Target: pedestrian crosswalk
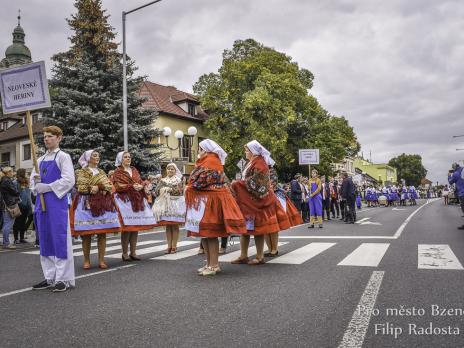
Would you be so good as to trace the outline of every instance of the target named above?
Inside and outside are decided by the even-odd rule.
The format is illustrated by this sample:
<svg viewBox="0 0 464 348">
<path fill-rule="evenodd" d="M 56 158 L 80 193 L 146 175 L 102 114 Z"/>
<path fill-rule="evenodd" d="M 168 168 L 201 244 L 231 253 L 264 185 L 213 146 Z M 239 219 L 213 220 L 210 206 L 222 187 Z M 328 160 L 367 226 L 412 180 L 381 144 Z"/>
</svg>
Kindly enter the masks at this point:
<svg viewBox="0 0 464 348">
<path fill-rule="evenodd" d="M 335 266 L 368 267 L 374 268 L 382 266 L 382 262 L 390 247 L 390 243 L 362 243 L 356 246 L 351 245 L 342 247 L 343 242 L 311 242 L 302 246 L 300 241 L 279 242 L 279 255 L 266 260 L 268 264 L 296 265 L 310 265 L 312 259 L 316 259 L 321 257 L 330 250 L 338 249 L 329 254 Z M 448 244 L 419 244 L 417 250 L 417 269 L 424 270 L 464 270 L 463 266 Z M 194 259 L 198 252 L 199 240 L 187 240 L 179 241 L 177 245 L 178 249 L 177 253 L 171 254 L 161 254 L 168 248 L 164 240 L 140 240 L 137 244 L 137 255 L 148 255 L 147 259 L 155 261 L 176 261 L 190 258 Z M 106 258 L 111 259 L 119 259 L 121 255 L 121 249 L 120 240 L 112 239 L 107 241 Z M 227 263 L 238 258 L 240 254 L 239 244 L 235 244 L 229 248 L 227 253 L 219 257 L 220 263 Z M 83 256 L 82 245 L 77 243 L 73 247 L 73 257 Z M 248 257 L 254 257 L 257 249 L 253 245 L 248 248 Z M 28 250 L 21 253 L 33 255 L 40 255 L 40 250 Z M 96 242 L 92 242 L 90 254 L 98 254 Z"/>
<path fill-rule="evenodd" d="M 382 259 L 388 248 L 391 243 L 363 243 L 338 264 L 342 266 L 360 266 L 377 267 Z"/>
</svg>

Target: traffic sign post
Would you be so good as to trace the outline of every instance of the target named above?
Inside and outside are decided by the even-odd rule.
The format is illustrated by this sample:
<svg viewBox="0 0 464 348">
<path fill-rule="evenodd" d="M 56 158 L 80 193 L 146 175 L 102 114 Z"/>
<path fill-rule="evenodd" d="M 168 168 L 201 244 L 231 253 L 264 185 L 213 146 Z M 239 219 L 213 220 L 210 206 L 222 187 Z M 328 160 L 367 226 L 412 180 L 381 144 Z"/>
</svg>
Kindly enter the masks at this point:
<svg viewBox="0 0 464 348">
<path fill-rule="evenodd" d="M 32 127 L 32 120 L 30 111 L 38 109 L 50 107 L 51 103 L 49 94 L 48 83 L 46 76 L 45 63 L 42 61 L 7 69 L 0 70 L 0 91 L 2 102 L 3 114 L 9 114 L 22 112 L 26 111 L 26 121 L 31 147 L 32 156 L 34 168 L 37 174 L 41 173 L 38 166 L 36 149 Z M 39 194 L 42 211 L 46 210 L 43 194 Z"/>
<path fill-rule="evenodd" d="M 311 178 L 311 164 L 319 164 L 319 149 L 299 149 L 299 165 L 308 165 L 309 178 Z"/>
</svg>

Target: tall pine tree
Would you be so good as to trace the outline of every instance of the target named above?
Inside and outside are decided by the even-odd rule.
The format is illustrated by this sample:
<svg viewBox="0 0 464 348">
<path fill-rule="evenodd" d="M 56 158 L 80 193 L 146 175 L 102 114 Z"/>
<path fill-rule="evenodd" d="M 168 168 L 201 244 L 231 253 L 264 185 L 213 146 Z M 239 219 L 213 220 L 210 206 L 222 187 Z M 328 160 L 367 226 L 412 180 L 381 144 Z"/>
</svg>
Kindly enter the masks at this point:
<svg viewBox="0 0 464 348">
<path fill-rule="evenodd" d="M 107 171 L 114 168 L 114 161 L 117 153 L 123 149 L 122 106 L 122 55 L 118 53 L 114 30 L 108 23 L 108 16 L 102 8 L 101 0 L 76 0 L 75 6 L 78 12 L 66 20 L 75 34 L 70 38 L 71 46 L 67 52 L 59 53 L 51 57 L 55 64 L 52 70 L 53 76 L 50 82 L 52 98 L 52 110 L 45 118 L 46 124 L 55 124 L 64 130 L 64 137 L 61 147 L 70 153 L 75 164 L 83 152 L 89 149 L 94 149 L 100 152 L 101 156 L 100 166 Z M 160 132 L 152 126 L 156 116 L 156 111 L 142 108 L 143 99 L 138 96 L 138 89 L 144 78 L 134 76 L 135 63 L 128 59 L 127 73 L 129 150 L 133 158 L 133 163 L 144 173 L 157 171 L 159 167 L 160 150 L 152 141 Z"/>
</svg>

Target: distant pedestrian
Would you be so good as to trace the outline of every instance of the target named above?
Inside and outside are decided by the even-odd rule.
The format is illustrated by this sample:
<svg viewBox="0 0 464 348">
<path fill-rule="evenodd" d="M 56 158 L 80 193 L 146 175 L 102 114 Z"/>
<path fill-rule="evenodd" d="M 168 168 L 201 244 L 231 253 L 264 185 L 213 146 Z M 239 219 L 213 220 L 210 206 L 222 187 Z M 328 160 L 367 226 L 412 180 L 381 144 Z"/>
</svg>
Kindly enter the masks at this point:
<svg viewBox="0 0 464 348">
<path fill-rule="evenodd" d="M 0 202 L 3 218 L 2 234 L 3 236 L 3 249 L 16 249 L 15 245 L 11 244 L 10 245 L 9 236 L 12 230 L 16 217 L 12 211 L 13 208 L 17 208 L 19 210 L 18 204 L 20 200 L 20 196 L 16 186 L 13 180 L 14 172 L 12 168 L 7 166 L 2 168 L 3 177 L 0 180 L 0 192 L 2 197 L 2 201 Z"/>
<path fill-rule="evenodd" d="M 444 199 L 444 203 L 445 205 L 449 205 L 449 192 L 450 194 L 449 186 L 447 185 L 445 185 L 442 192 L 442 195 Z"/>
<path fill-rule="evenodd" d="M 310 208 L 310 224 L 307 228 L 314 228 L 315 223 L 318 222 L 319 228 L 323 228 L 322 223 L 323 219 L 322 217 L 323 213 L 322 198 L 322 187 L 321 180 L 319 179 L 317 170 L 313 169 L 311 173 L 312 177 L 310 181 L 309 180 L 310 192 L 309 206 Z"/>
<path fill-rule="evenodd" d="M 455 184 L 456 188 L 456 194 L 459 199 L 461 209 L 464 214 L 464 172 L 463 167 L 460 167 L 459 164 L 455 163 L 454 165 L 453 163 L 453 168 L 454 172 L 449 171 L 448 176 L 448 181 L 450 185 L 451 185 Z M 458 229 L 463 230 L 464 230 L 464 223 L 462 226 L 458 227 Z"/>
<path fill-rule="evenodd" d="M 21 213 L 20 217 L 17 217 L 13 226 L 14 242 L 16 244 L 23 244 L 27 243 L 25 238 L 25 234 L 28 228 L 33 221 L 32 208 L 31 192 L 29 186 L 29 180 L 26 174 L 26 170 L 22 168 L 17 170 L 15 184 L 18 191 L 20 195 L 20 202 L 18 203 Z"/>
<path fill-rule="evenodd" d="M 348 223 L 353 224 L 355 220 L 355 187 L 351 177 L 349 177 L 347 173 L 343 171 L 342 175 L 343 179 L 342 188 L 342 196 L 346 203 L 346 211 L 345 222 Z"/>
</svg>

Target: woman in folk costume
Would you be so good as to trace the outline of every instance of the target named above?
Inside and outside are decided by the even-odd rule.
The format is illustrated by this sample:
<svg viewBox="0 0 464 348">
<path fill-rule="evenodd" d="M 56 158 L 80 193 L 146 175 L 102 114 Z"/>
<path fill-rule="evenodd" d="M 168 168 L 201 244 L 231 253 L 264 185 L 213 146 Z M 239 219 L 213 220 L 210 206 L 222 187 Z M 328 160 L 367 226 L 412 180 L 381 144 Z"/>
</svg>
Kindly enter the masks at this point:
<svg viewBox="0 0 464 348">
<path fill-rule="evenodd" d="M 166 235 L 168 247 L 165 254 L 176 253 L 177 249 L 177 244 L 179 237 L 179 224 L 184 223 L 185 221 L 185 211 L 186 213 L 185 199 L 183 195 L 183 187 L 182 174 L 175 163 L 169 163 L 166 168 L 167 172 L 167 176 L 159 181 L 155 191 L 156 199 L 152 209 L 155 217 L 159 224 L 166 224 Z"/>
<path fill-rule="evenodd" d="M 100 161 L 100 154 L 94 150 L 88 150 L 80 157 L 79 163 L 83 169 L 77 171 L 76 180 L 77 194 L 74 199 L 70 212 L 71 233 L 74 237 L 81 236 L 84 261 L 83 268 L 88 270 L 91 266 L 90 261 L 91 236 L 96 233 L 98 237 L 97 245 L 98 249 L 99 268 L 104 269 L 108 268 L 104 260 L 106 245 L 106 233 L 115 232 L 119 232 L 121 228 L 119 217 L 112 194 L 113 187 L 104 171 L 98 168 L 98 164 Z"/>
<path fill-rule="evenodd" d="M 150 229 L 156 225 L 156 220 L 151 209 L 148 204 L 142 179 L 137 169 L 131 165 L 131 155 L 126 150 L 118 153 L 115 163 L 116 168 L 114 172 L 113 183 L 115 188 L 114 199 L 121 216 L 122 228 L 121 238 L 122 252 L 122 261 L 138 261 L 141 259 L 136 256 L 136 247 L 138 235 L 138 231 Z M 130 255 L 128 255 L 128 250 L 130 242 Z"/>
<path fill-rule="evenodd" d="M 309 182 L 310 190 L 310 197 L 309 201 L 310 213 L 310 224 L 307 228 L 313 228 L 316 221 L 318 222 L 320 228 L 322 228 L 322 198 L 321 191 L 322 185 L 320 179 L 319 179 L 317 170 L 313 169 L 311 173 L 311 178 Z"/>
<path fill-rule="evenodd" d="M 300 213 L 296 208 L 290 199 L 285 193 L 283 189 L 278 186 L 278 176 L 276 171 L 273 166 L 270 169 L 270 179 L 271 187 L 279 202 L 283 209 L 286 213 L 292 227 L 304 223 Z M 263 256 L 270 257 L 274 257 L 278 255 L 278 238 L 279 240 L 278 232 L 273 233 L 265 234 L 265 241 L 267 245 L 269 251 Z"/>
<path fill-rule="evenodd" d="M 264 235 L 278 232 L 290 228 L 291 225 L 286 213 L 271 188 L 269 166 L 273 166 L 274 162 L 270 156 L 270 152 L 266 149 L 257 141 L 254 140 L 245 145 L 245 154 L 248 162 L 243 171 L 241 180 L 234 181 L 231 186 L 238 204 L 245 218 L 246 222 L 247 234 L 241 236 L 241 253 L 240 257 L 232 262 L 234 264 L 241 264 L 258 265 L 264 263 Z M 257 252 L 255 260 L 248 260 L 248 248 L 251 234 L 254 238 Z"/>
<path fill-rule="evenodd" d="M 416 200 L 418 197 L 415 187 L 412 184 L 409 188 L 409 194 L 410 204 L 413 205 L 417 205 Z"/>
<path fill-rule="evenodd" d="M 190 237 L 201 237 L 204 250 L 207 256 L 207 264 L 198 270 L 198 274 L 206 276 L 214 275 L 220 271 L 218 260 L 219 246 L 218 237 L 226 237 L 230 234 L 242 234 L 246 232 L 245 222 L 242 214 L 229 189 L 225 187 L 225 175 L 223 166 L 227 155 L 223 149 L 214 141 L 207 139 L 200 142 L 199 147 L 199 157 L 189 179 L 188 185 L 185 192 L 185 197 L 187 210 L 185 227 Z"/>
</svg>

